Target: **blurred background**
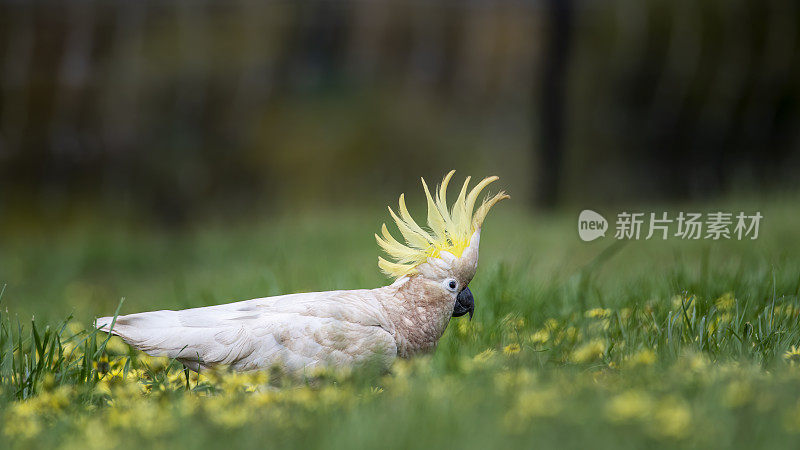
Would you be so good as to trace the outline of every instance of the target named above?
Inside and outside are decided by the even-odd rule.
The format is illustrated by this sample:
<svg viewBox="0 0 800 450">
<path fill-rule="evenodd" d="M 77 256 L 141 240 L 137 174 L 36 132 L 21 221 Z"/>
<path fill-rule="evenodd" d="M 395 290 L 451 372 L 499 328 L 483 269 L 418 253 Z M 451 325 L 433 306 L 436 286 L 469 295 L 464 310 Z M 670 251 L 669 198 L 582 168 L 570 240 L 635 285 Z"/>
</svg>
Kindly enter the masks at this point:
<svg viewBox="0 0 800 450">
<path fill-rule="evenodd" d="M 800 2 L 780 0 L 593 0 L 351 1 L 31 1 L 1 0 L 0 5 L 0 216 L 5 223 L 18 219 L 28 226 L 62 221 L 81 214 L 123 214 L 177 228 L 205 216 L 241 217 L 246 214 L 350 205 L 381 207 L 403 190 L 418 190 L 418 176 L 437 181 L 451 167 L 475 176 L 498 174 L 520 208 L 543 208 L 648 200 L 677 201 L 710 198 L 738 191 L 786 189 L 797 185 L 800 121 Z"/>
</svg>

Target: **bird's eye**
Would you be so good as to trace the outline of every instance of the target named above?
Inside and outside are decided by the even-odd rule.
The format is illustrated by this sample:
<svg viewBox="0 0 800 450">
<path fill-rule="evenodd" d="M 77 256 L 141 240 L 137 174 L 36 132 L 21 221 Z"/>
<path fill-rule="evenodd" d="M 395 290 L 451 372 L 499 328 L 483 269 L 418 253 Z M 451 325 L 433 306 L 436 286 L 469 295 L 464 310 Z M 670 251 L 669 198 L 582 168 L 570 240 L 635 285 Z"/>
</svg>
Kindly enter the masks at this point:
<svg viewBox="0 0 800 450">
<path fill-rule="evenodd" d="M 450 290 L 455 291 L 458 285 L 456 280 L 455 280 L 452 279 L 447 282 L 447 285 Z"/>
</svg>

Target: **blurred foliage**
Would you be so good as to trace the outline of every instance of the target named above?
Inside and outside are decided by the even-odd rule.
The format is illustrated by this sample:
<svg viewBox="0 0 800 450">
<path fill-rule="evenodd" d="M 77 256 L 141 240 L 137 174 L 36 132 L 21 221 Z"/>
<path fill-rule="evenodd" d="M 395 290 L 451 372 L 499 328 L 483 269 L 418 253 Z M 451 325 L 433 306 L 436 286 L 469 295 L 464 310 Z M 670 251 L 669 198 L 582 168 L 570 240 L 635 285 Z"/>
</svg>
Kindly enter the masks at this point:
<svg viewBox="0 0 800 450">
<path fill-rule="evenodd" d="M 698 198 L 745 188 L 796 185 L 800 107 L 800 7 L 794 2 L 752 0 L 561 2 L 573 19 L 557 30 L 550 2 L 414 2 L 376 1 L 233 2 L 153 0 L 138 2 L 63 1 L 23 2 L 5 0 L 0 3 L 0 212 L 5 216 L 27 213 L 35 220 L 57 220 L 78 210 L 147 212 L 164 222 L 180 224 L 200 214 L 228 214 L 298 205 L 312 207 L 394 194 L 422 175 L 436 179 L 451 168 L 478 175 L 498 173 L 520 200 L 533 199 L 538 180 L 551 171 L 561 187 L 557 199 L 568 202 Z M 555 56 L 542 48 L 561 38 L 569 42 L 562 84 L 564 117 L 543 121 L 541 80 Z M 542 139 L 548 126 L 564 130 L 560 139 Z M 539 157 L 548 150 L 556 161 Z"/>
</svg>

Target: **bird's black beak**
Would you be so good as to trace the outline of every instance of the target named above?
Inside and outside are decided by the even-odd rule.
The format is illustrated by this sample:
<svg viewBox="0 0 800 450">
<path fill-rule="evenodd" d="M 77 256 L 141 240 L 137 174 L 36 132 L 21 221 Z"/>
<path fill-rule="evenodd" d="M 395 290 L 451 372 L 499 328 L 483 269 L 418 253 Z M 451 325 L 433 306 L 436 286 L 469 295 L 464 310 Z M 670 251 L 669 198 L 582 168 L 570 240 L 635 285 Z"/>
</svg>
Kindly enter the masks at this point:
<svg viewBox="0 0 800 450">
<path fill-rule="evenodd" d="M 468 313 L 471 321 L 474 311 L 474 299 L 470 289 L 466 287 L 457 295 L 453 310 L 452 317 L 459 317 L 464 315 Z"/>
</svg>

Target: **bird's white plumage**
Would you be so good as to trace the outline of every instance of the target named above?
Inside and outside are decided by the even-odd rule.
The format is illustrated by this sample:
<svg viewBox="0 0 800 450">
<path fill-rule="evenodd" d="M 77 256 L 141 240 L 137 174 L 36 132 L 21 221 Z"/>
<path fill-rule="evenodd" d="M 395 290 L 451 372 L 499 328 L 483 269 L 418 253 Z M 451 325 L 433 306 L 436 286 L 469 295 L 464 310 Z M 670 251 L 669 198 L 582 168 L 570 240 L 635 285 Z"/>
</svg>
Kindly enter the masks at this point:
<svg viewBox="0 0 800 450">
<path fill-rule="evenodd" d="M 129 344 L 151 355 L 175 358 L 194 370 L 219 365 L 226 365 L 242 371 L 278 366 L 289 371 L 300 371 L 324 365 L 345 366 L 375 358 L 388 365 L 397 353 L 396 341 L 386 328 L 392 329 L 384 316 L 378 297 L 383 289 L 374 290 L 336 291 L 287 295 L 255 299 L 233 303 L 177 311 L 165 310 L 118 316 L 111 332 L 124 338 Z M 97 327 L 107 332 L 111 327 L 113 317 L 105 317 L 97 320 Z"/>
</svg>

